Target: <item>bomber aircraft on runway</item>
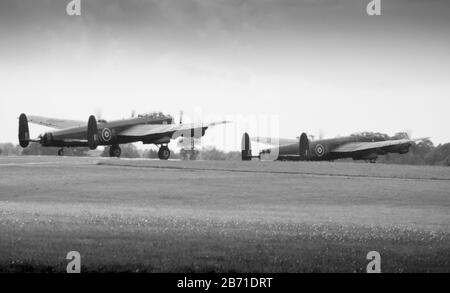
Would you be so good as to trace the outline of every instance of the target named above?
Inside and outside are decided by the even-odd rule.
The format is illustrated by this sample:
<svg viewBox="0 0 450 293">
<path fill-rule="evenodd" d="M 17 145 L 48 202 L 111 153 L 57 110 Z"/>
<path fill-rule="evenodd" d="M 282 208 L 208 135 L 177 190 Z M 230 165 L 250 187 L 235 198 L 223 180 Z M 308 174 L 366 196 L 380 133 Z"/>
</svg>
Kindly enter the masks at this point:
<svg viewBox="0 0 450 293">
<path fill-rule="evenodd" d="M 38 142 L 45 147 L 60 147 L 58 155 L 63 155 L 63 147 L 88 147 L 93 150 L 100 146 L 110 146 L 110 157 L 120 157 L 122 148 L 118 145 L 140 141 L 145 144 L 154 144 L 160 147 L 158 153 L 160 160 L 167 160 L 170 156 L 170 151 L 167 144 L 173 139 L 180 137 L 201 138 L 205 133 L 206 129 L 212 126 L 227 123 L 227 121 L 216 122 L 207 124 L 196 123 L 182 124 L 184 123 L 175 124 L 172 116 L 164 114 L 160 112 L 155 112 L 126 119 L 113 121 L 97 120 L 93 115 L 89 117 L 88 123 L 81 121 L 48 118 L 39 116 L 31 116 L 27 117 L 24 113 L 19 116 L 19 143 L 24 148 L 28 146 L 30 142 Z M 30 139 L 28 122 L 46 126 L 56 129 L 56 131 L 48 132 L 40 136 L 36 139 Z"/>
<path fill-rule="evenodd" d="M 424 139 L 411 139 L 407 138 L 397 139 L 389 139 L 382 135 L 370 134 L 365 133 L 329 139 L 310 140 L 306 133 L 302 133 L 299 139 L 284 139 L 264 138 L 260 137 L 250 138 L 248 134 L 244 133 L 242 140 L 242 160 L 250 160 L 253 158 L 257 158 L 261 159 L 262 154 L 277 160 L 321 161 L 326 160 L 331 161 L 344 158 L 351 158 L 354 160 L 364 160 L 367 162 L 375 163 L 379 155 L 384 155 L 390 153 L 396 153 L 403 154 L 408 153 L 411 144 Z M 252 156 L 251 141 L 272 145 L 275 146 L 272 148 L 263 150 L 256 156 Z"/>
</svg>

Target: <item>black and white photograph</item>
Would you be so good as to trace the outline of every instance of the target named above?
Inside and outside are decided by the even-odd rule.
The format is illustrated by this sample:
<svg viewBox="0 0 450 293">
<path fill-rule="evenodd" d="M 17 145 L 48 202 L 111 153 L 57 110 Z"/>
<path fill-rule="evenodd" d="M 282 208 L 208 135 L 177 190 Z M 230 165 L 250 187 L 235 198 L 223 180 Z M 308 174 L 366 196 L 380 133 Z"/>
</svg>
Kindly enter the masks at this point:
<svg viewBox="0 0 450 293">
<path fill-rule="evenodd" d="M 178 276 L 166 284 L 168 289 L 193 288 L 205 291 L 217 288 L 272 288 L 281 274 L 338 273 L 450 273 L 450 0 L 0 0 L 0 273 L 102 274 L 116 273 Z"/>
</svg>

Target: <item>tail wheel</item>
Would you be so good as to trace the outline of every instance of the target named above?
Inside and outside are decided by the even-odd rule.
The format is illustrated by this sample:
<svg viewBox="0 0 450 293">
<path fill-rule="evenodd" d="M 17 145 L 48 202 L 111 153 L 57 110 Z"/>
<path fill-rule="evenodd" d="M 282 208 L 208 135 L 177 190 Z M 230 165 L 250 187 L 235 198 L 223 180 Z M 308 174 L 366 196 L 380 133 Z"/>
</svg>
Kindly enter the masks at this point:
<svg viewBox="0 0 450 293">
<path fill-rule="evenodd" d="M 159 159 L 164 160 L 168 160 L 170 156 L 170 149 L 166 146 L 161 146 L 158 153 Z"/>
<path fill-rule="evenodd" d="M 111 146 L 109 151 L 110 157 L 118 157 L 118 159 L 121 155 L 121 148 L 118 146 Z"/>
</svg>

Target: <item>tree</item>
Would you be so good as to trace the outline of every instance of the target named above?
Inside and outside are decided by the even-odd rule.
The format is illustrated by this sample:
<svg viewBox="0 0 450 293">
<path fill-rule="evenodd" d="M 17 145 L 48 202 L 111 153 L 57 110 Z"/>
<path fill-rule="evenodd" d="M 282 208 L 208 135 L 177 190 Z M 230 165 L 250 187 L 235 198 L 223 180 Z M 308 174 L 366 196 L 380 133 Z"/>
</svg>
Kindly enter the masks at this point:
<svg viewBox="0 0 450 293">
<path fill-rule="evenodd" d="M 30 143 L 30 145 L 26 148 L 22 149 L 21 154 L 22 155 L 28 155 L 51 156 L 57 156 L 58 154 L 58 150 L 61 148 L 53 147 L 43 147 L 41 144 L 37 143 Z M 64 148 L 64 156 L 88 156 L 89 148 L 85 147 L 79 147 L 75 148 Z"/>
<path fill-rule="evenodd" d="M 443 145 L 439 145 L 431 151 L 430 152 L 426 154 L 425 159 L 427 163 L 427 164 L 434 165 L 439 165 L 450 166 L 450 143 L 448 143 Z"/>
<path fill-rule="evenodd" d="M 212 148 L 203 148 L 200 152 L 199 159 L 204 160 L 240 160 L 241 158 L 241 153 L 239 152 L 226 152 L 218 150 L 214 147 Z"/>
<path fill-rule="evenodd" d="M 408 153 L 404 154 L 391 153 L 379 157 L 378 161 L 382 163 L 395 164 L 404 164 L 419 165 L 423 165 L 428 164 L 426 158 L 427 154 L 428 154 L 434 149 L 434 145 L 428 138 L 418 143 L 412 143 L 412 144 Z M 406 136 L 404 136 L 401 133 L 394 135 L 401 138 Z"/>
<path fill-rule="evenodd" d="M 409 137 L 408 133 L 404 132 L 399 132 L 397 133 L 393 136 L 389 138 L 393 140 L 398 139 L 409 139 Z"/>
<path fill-rule="evenodd" d="M 53 147 L 42 147 L 39 143 L 31 142 L 28 147 L 23 149 L 21 153 L 23 155 L 32 155 L 57 156 L 58 149 Z"/>
<path fill-rule="evenodd" d="M 0 155 L 8 156 L 15 155 L 20 155 L 21 151 L 20 147 L 11 143 L 3 143 L 1 144 L 0 145 Z"/>
<path fill-rule="evenodd" d="M 199 159 L 204 160 L 226 160 L 226 154 L 223 152 L 218 150 L 214 147 L 212 148 L 203 148 L 200 152 Z"/>
<path fill-rule="evenodd" d="M 158 158 L 158 151 L 154 150 L 155 149 L 151 149 L 144 151 L 143 156 L 143 158 L 148 158 L 153 159 Z"/>
</svg>

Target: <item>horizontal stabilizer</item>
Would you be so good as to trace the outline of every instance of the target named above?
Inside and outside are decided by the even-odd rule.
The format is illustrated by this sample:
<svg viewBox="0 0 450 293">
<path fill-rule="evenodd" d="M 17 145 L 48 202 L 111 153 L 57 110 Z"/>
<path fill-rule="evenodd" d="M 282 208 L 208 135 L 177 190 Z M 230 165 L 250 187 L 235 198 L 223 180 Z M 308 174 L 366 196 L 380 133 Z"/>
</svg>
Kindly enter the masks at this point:
<svg viewBox="0 0 450 293">
<path fill-rule="evenodd" d="M 276 138 L 268 137 L 252 137 L 249 139 L 253 142 L 269 145 L 276 146 L 280 146 L 292 144 L 297 144 L 299 140 L 297 139 Z"/>
<path fill-rule="evenodd" d="M 29 122 L 35 124 L 41 125 L 57 129 L 66 129 L 70 128 L 81 127 L 86 125 L 86 121 L 80 121 L 64 119 L 51 118 L 40 116 L 29 116 L 28 119 Z"/>
</svg>

